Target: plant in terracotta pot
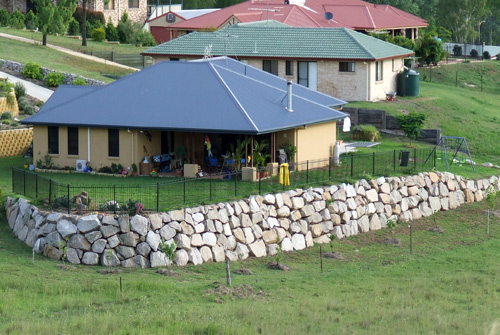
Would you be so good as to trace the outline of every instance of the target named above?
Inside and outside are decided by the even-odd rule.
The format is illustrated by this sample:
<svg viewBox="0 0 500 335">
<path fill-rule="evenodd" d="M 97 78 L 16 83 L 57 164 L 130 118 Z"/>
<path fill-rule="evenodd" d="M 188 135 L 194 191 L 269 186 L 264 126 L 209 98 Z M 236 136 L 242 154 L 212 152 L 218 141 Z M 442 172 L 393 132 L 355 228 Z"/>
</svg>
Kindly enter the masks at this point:
<svg viewBox="0 0 500 335">
<path fill-rule="evenodd" d="M 138 169 L 136 164 L 134 163 L 131 165 L 132 169 L 132 176 L 137 176 L 138 174 Z"/>
<path fill-rule="evenodd" d="M 254 154 L 253 152 L 254 161 L 256 165 L 258 174 L 260 170 L 260 177 L 267 177 L 268 173 L 268 172 L 264 170 L 265 165 L 267 160 L 271 157 L 268 151 L 269 145 L 268 141 L 263 139 L 260 143 L 256 141 L 254 143 Z"/>
</svg>

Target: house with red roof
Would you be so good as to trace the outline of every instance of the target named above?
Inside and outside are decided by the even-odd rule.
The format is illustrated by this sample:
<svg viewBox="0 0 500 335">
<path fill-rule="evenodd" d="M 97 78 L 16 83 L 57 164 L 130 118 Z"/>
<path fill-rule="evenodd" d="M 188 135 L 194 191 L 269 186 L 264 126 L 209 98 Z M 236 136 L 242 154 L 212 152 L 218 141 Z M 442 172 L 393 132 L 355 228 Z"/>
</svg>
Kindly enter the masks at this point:
<svg viewBox="0 0 500 335">
<path fill-rule="evenodd" d="M 273 20 L 295 27 L 307 27 L 320 28 L 345 27 L 362 33 L 387 32 L 393 36 L 402 35 L 415 40 L 418 36 L 418 30 L 427 26 L 427 21 L 389 5 L 381 4 L 374 4 L 359 0 L 250 0 L 229 7 L 166 26 L 162 28 L 156 28 L 152 33 L 158 43 L 165 42 L 194 31 L 202 31 L 220 29 L 238 23 Z"/>
</svg>

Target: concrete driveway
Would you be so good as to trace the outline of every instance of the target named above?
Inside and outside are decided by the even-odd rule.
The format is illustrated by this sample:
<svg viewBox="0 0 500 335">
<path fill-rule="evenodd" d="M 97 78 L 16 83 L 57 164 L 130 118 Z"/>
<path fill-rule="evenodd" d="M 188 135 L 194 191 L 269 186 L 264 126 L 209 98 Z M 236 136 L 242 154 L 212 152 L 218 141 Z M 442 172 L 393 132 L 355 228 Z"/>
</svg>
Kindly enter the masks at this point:
<svg viewBox="0 0 500 335">
<path fill-rule="evenodd" d="M 27 94 L 40 100 L 46 102 L 50 96 L 54 93 L 52 90 L 46 88 L 35 84 L 28 81 L 24 80 L 3 72 L 0 72 L 0 78 L 8 78 L 9 82 L 14 83 L 20 82 L 25 85 Z"/>
</svg>

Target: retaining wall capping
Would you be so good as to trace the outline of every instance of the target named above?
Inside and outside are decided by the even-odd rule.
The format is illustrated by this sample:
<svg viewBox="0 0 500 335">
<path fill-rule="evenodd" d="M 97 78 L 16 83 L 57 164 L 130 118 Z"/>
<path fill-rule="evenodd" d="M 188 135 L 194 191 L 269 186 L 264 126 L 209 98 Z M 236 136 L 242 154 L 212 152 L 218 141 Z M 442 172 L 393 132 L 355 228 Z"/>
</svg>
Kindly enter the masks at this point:
<svg viewBox="0 0 500 335">
<path fill-rule="evenodd" d="M 107 84 L 104 82 L 90 78 L 86 78 L 82 76 L 78 76 L 74 74 L 59 72 L 63 74 L 63 85 L 72 85 L 73 81 L 78 78 L 84 79 L 88 86 L 102 86 Z M 5 68 L 15 72 L 22 72 L 23 66 L 25 65 L 14 61 L 0 59 L 0 68 Z M 43 67 L 41 67 L 42 73 L 44 77 L 51 72 L 57 72 L 57 71 Z"/>
<path fill-rule="evenodd" d="M 189 263 L 197 265 L 207 262 L 237 261 L 241 257 L 245 259 L 250 256 L 259 257 L 276 254 L 278 249 L 276 242 L 279 236 L 283 252 L 301 250 L 319 243 L 329 243 L 329 234 L 334 234 L 338 239 L 386 227 L 387 220 L 391 218 L 405 222 L 429 216 L 438 211 L 454 209 L 463 204 L 482 200 L 486 192 L 500 190 L 500 180 L 497 176 L 476 180 L 468 180 L 450 173 L 431 172 L 405 177 L 382 177 L 369 181 L 362 179 L 353 185 L 344 184 L 321 188 L 298 189 L 276 194 L 258 195 L 236 201 L 195 207 L 144 216 L 94 214 L 82 216 L 43 211 L 21 198 L 16 202 L 8 197 L 5 204 L 8 222 L 15 235 L 38 253 L 57 260 L 62 258 L 61 245 L 67 244 L 66 261 L 76 264 L 133 267 L 157 267 L 171 264 L 159 248 L 161 241 L 175 242 L 177 246 L 174 264 L 183 266 Z"/>
</svg>

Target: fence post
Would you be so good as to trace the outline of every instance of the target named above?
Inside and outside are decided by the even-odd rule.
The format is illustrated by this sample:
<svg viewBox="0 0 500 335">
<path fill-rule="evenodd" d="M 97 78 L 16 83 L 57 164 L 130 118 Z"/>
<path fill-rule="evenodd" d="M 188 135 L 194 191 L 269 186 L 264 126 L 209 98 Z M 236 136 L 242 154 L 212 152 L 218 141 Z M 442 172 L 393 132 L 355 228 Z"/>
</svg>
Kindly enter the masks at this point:
<svg viewBox="0 0 500 335">
<path fill-rule="evenodd" d="M 329 160 L 329 179 L 331 178 L 332 162 L 332 158 L 330 155 Z"/>
<path fill-rule="evenodd" d="M 156 192 L 157 190 L 156 194 L 157 196 L 156 211 L 159 212 L 159 193 L 160 187 L 158 182 L 157 184 L 157 188 Z"/>
<path fill-rule="evenodd" d="M 396 150 L 394 150 L 393 155 L 393 168 L 395 172 L 396 170 Z"/>
<path fill-rule="evenodd" d="M 116 198 L 116 186 L 114 183 L 113 188 L 113 211 L 115 215 L 116 213 L 116 209 L 117 205 Z"/>
<path fill-rule="evenodd" d="M 237 195 L 237 172 L 234 173 L 235 187 L 235 198 Z"/>
<path fill-rule="evenodd" d="M 434 151 L 434 168 L 436 168 L 436 158 L 437 160 L 436 156 L 437 154 L 435 149 Z"/>
<path fill-rule="evenodd" d="M 23 170 L 23 195 L 26 195 L 26 172 L 27 171 Z"/>
<path fill-rule="evenodd" d="M 184 199 L 183 198 L 185 204 L 186 202 L 186 178 L 184 177 L 183 183 L 183 187 Z"/>
<path fill-rule="evenodd" d="M 142 57 L 143 61 L 143 69 L 146 68 L 147 61 L 146 60 L 146 56 L 143 55 Z"/>
<path fill-rule="evenodd" d="M 112 59 L 111 58 L 112 62 L 115 62 L 115 53 L 113 49 L 111 53 Z"/>
<path fill-rule="evenodd" d="M 67 184 L 67 195 L 68 201 L 67 205 L 68 203 L 67 207 L 68 205 L 67 210 L 67 214 L 70 214 L 70 186 L 71 185 Z"/>
<path fill-rule="evenodd" d="M 52 197 L 52 179 L 49 179 L 49 204 L 51 207 L 52 203 L 51 201 Z"/>
<path fill-rule="evenodd" d="M 372 176 L 375 176 L 375 169 L 376 171 L 375 164 L 375 152 L 373 152 L 373 167 L 372 165 L 373 169 L 372 169 L 373 171 Z"/>
<path fill-rule="evenodd" d="M 15 169 L 16 168 L 12 167 L 12 190 L 15 194 Z"/>
<path fill-rule="evenodd" d="M 262 192 L 261 191 L 261 185 L 262 175 L 262 171 L 263 170 L 259 171 L 259 196 Z"/>
<path fill-rule="evenodd" d="M 414 148 L 414 172 L 418 171 L 417 170 L 417 150 L 418 149 Z"/>
<path fill-rule="evenodd" d="M 38 175 L 36 172 L 35 177 L 35 199 L 38 200 Z"/>
<path fill-rule="evenodd" d="M 307 160 L 306 163 L 306 184 L 309 184 L 309 160 Z"/>
<path fill-rule="evenodd" d="M 354 160 L 354 155 L 351 155 L 351 177 L 353 177 L 354 165 L 353 166 Z"/>
</svg>

